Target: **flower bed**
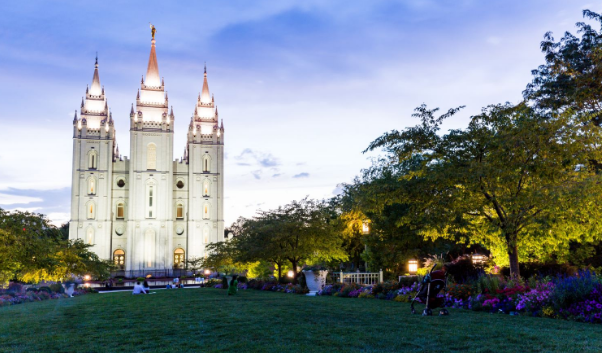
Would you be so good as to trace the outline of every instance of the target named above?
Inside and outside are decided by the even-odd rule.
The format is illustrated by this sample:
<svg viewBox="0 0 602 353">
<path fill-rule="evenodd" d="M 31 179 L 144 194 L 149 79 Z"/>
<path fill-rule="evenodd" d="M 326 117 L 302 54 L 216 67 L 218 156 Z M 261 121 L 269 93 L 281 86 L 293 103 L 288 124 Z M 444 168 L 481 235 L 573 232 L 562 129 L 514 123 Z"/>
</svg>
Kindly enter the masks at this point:
<svg viewBox="0 0 602 353">
<path fill-rule="evenodd" d="M 443 298 L 446 307 L 459 308 L 470 310 L 516 315 L 520 314 L 525 315 L 555 318 L 593 323 L 602 323 L 602 278 L 588 271 L 581 272 L 576 276 L 566 277 L 546 278 L 538 280 L 530 280 L 529 284 L 496 277 L 483 276 L 472 283 L 458 284 L 449 284 L 447 292 L 438 294 Z M 418 282 L 409 286 L 392 281 L 369 286 L 362 286 L 355 284 L 344 284 L 338 283 L 326 285 L 317 295 L 356 298 L 361 298 L 391 300 L 399 302 L 409 302 L 416 295 L 418 288 Z"/>
<path fill-rule="evenodd" d="M 26 290 L 24 288 L 20 283 L 11 283 L 7 289 L 0 289 L 0 307 L 25 303 L 53 299 L 68 298 L 69 296 L 62 291 L 58 289 L 59 287 L 54 285 L 50 287 L 30 288 Z M 78 289 L 74 291 L 73 296 L 78 296 L 92 292 L 90 289 Z"/>
<path fill-rule="evenodd" d="M 304 288 L 299 285 L 294 285 L 290 283 L 286 284 L 280 284 L 276 282 L 268 281 L 256 280 L 251 280 L 247 283 L 238 283 L 238 289 L 242 290 L 253 289 L 258 290 L 278 292 L 294 294 L 304 294 L 308 293 L 307 288 Z M 209 287 L 222 288 L 222 283 L 219 284 L 209 285 Z"/>
</svg>

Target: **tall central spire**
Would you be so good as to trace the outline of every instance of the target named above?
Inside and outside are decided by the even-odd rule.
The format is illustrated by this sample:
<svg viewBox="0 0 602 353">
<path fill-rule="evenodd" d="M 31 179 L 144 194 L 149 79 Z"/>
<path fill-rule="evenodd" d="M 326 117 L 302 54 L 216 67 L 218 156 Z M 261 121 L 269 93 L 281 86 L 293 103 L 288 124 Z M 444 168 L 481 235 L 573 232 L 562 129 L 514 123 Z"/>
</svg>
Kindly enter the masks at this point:
<svg viewBox="0 0 602 353">
<path fill-rule="evenodd" d="M 100 83 L 98 68 L 98 56 L 96 56 L 95 67 L 94 75 L 93 76 L 93 80 L 91 88 L 89 92 L 90 95 L 95 96 L 101 96 L 102 92 L 102 89 Z"/>
<path fill-rule="evenodd" d="M 209 104 L 212 102 L 208 86 L 207 75 L 207 68 L 205 63 L 204 72 L 204 78 L 201 96 L 200 97 L 200 102 L 204 104 Z"/>
<path fill-rule="evenodd" d="M 146 86 L 157 87 L 161 86 L 161 80 L 159 74 L 158 64 L 156 56 L 155 43 L 154 37 L 151 41 L 151 48 L 148 65 L 145 84 Z"/>
</svg>

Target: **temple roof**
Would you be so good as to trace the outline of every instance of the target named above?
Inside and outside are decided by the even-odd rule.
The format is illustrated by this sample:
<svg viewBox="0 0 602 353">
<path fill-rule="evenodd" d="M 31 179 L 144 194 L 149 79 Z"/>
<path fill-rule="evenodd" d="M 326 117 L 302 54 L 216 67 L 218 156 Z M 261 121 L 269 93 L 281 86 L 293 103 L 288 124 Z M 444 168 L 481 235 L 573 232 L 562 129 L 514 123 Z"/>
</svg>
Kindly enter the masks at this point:
<svg viewBox="0 0 602 353">
<path fill-rule="evenodd" d="M 145 83 L 146 86 L 157 87 L 161 87 L 161 79 L 159 75 L 158 62 L 157 62 L 155 46 L 155 39 L 152 39 L 151 44 L 151 48 L 148 65 Z"/>
</svg>

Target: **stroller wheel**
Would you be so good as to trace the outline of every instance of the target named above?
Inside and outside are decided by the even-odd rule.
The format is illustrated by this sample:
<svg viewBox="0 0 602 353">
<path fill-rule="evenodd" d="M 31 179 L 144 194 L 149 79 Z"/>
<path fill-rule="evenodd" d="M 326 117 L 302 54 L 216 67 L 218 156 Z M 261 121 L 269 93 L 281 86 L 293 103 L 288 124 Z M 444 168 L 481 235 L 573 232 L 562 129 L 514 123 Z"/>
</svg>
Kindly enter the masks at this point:
<svg viewBox="0 0 602 353">
<path fill-rule="evenodd" d="M 429 308 L 425 309 L 424 309 L 422 313 L 422 316 L 432 316 L 432 310 Z"/>
<path fill-rule="evenodd" d="M 449 313 L 447 309 L 441 309 L 439 312 L 439 316 L 445 316 L 449 315 Z"/>
</svg>

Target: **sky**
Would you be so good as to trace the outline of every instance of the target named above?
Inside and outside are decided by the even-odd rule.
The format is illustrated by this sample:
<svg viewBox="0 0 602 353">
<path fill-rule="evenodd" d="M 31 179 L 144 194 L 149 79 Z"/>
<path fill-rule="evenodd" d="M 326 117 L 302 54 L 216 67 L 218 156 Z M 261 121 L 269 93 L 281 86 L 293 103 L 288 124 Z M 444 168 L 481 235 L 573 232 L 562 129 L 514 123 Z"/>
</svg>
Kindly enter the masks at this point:
<svg viewBox="0 0 602 353">
<path fill-rule="evenodd" d="M 129 114 L 142 75 L 146 73 L 150 44 L 149 21 L 157 27 L 156 44 L 159 68 L 175 112 L 174 159 L 183 156 L 186 130 L 202 85 L 204 62 L 207 66 L 209 84 L 225 126 L 225 222 L 227 226 L 241 216 L 252 217 L 259 209 L 268 210 L 307 196 L 318 199 L 329 198 L 340 192 L 340 183 L 350 183 L 378 152 L 362 153 L 369 143 L 388 130 L 410 127 L 419 123 L 411 116 L 413 109 L 423 103 L 444 110 L 466 104 L 466 108 L 445 123 L 442 130 L 465 127 L 471 116 L 490 104 L 520 101 L 526 84 L 531 81 L 531 70 L 545 62 L 538 45 L 549 30 L 559 39 L 566 30 L 575 33 L 575 22 L 583 21 L 582 10 L 602 11 L 600 2 L 572 0 L 468 0 L 340 1 L 336 0 L 274 1 L 136 1 L 118 2 L 52 1 L 3 1 L 0 25 L 0 208 L 26 210 L 45 214 L 57 225 L 69 220 L 73 144 L 72 137 L 73 115 L 92 80 L 95 56 L 98 52 L 100 76 L 117 129 L 117 141 L 122 155 L 129 156 Z"/>
</svg>

